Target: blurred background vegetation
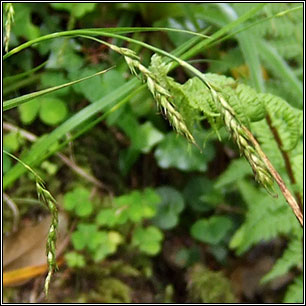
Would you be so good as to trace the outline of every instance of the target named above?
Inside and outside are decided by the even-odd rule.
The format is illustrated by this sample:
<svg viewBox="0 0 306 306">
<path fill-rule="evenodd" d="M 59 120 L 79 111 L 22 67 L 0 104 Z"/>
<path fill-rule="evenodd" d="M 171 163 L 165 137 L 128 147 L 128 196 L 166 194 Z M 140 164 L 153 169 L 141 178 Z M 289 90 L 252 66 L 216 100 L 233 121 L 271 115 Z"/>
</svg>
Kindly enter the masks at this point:
<svg viewBox="0 0 306 306">
<path fill-rule="evenodd" d="M 202 152 L 177 135 L 156 109 L 154 100 L 147 89 L 141 88 L 94 126 L 89 124 L 109 109 L 96 111 L 95 116 L 81 122 L 79 129 L 86 128 L 86 133 L 72 141 L 70 132 L 66 134 L 67 145 L 59 149 L 53 143 L 55 153 L 33 168 L 45 181 L 48 189 L 57 200 L 60 213 L 57 248 L 59 270 L 52 279 L 48 302 L 96 303 L 193 303 L 262 303 L 303 302 L 302 255 L 302 232 L 283 199 L 274 200 L 253 181 L 251 169 L 222 128 L 222 144 L 207 122 L 203 120 L 203 132 L 194 136 L 202 146 Z M 5 100 L 79 79 L 115 65 L 106 73 L 31 101 L 3 114 L 3 148 L 21 158 L 55 129 L 61 126 L 88 105 L 98 103 L 119 88 L 123 88 L 132 77 L 123 58 L 99 43 L 75 38 L 58 38 L 35 45 L 13 56 L 4 62 L 3 96 Z M 282 17 L 274 15 L 302 4 L 271 3 L 265 5 L 246 21 L 230 32 L 245 30 L 219 41 L 198 52 L 191 63 L 201 71 L 229 76 L 258 90 L 278 95 L 295 108 L 303 109 L 303 9 L 293 10 Z M 14 3 L 9 44 L 9 49 L 46 34 L 75 29 L 113 27 L 169 27 L 213 34 L 258 5 L 251 3 L 216 4 L 150 3 Z M 29 173 L 20 174 L 5 188 L 3 213 L 4 223 L 4 302 L 45 302 L 42 288 L 46 272 L 45 243 L 50 220 L 48 211 L 38 202 L 34 176 Z M 189 33 L 159 32 L 133 32 L 129 36 L 171 52 L 193 38 Z M 131 48 L 139 54 L 143 63 L 149 65 L 152 52 L 137 45 L 128 44 L 117 39 L 107 38 L 113 44 Z M 15 160 L 3 154 L 3 173 L 9 177 L 14 171 Z M 182 84 L 191 76 L 180 67 L 170 75 Z M 293 162 L 293 166 L 300 169 L 296 184 L 302 186 L 301 154 Z M 8 14 L 4 8 L 3 29 L 7 27 Z M 264 19 L 254 27 L 247 26 Z M 261 77 L 255 76 L 259 66 Z"/>
</svg>

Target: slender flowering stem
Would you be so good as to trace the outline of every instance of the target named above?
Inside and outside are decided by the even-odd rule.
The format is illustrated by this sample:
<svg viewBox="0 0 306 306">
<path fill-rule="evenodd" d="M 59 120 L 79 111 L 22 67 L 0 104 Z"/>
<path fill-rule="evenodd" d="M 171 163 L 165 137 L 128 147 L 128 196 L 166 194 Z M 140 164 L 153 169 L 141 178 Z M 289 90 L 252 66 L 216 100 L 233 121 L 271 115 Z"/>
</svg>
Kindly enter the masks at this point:
<svg viewBox="0 0 306 306">
<path fill-rule="evenodd" d="M 51 278 L 53 274 L 57 269 L 56 258 L 56 241 L 57 237 L 56 234 L 58 226 L 58 211 L 56 205 L 56 201 L 49 191 L 45 187 L 43 181 L 39 175 L 30 167 L 22 161 L 15 156 L 8 152 L 3 149 L 3 152 L 19 162 L 35 176 L 36 180 L 36 187 L 39 201 L 41 199 L 43 203 L 50 212 L 52 217 L 51 219 L 51 223 L 48 234 L 46 248 L 47 262 L 49 270 L 45 282 L 45 294 L 48 295 L 48 291 L 50 283 Z"/>
<path fill-rule="evenodd" d="M 115 34 L 111 36 L 133 43 L 135 43 L 172 59 L 180 65 L 196 75 L 210 90 L 216 104 L 219 109 L 228 130 L 237 144 L 242 154 L 246 157 L 252 168 L 255 176 L 256 181 L 262 184 L 271 195 L 275 195 L 272 176 L 270 172 L 271 170 L 266 164 L 257 146 L 254 146 L 254 144 L 247 133 L 245 133 L 245 127 L 239 121 L 234 111 L 226 101 L 221 93 L 219 88 L 210 82 L 201 72 L 191 65 L 175 56 L 163 50 L 154 47 L 145 43 L 130 38 Z M 118 52 L 125 56 L 126 59 L 131 51 L 130 49 L 125 55 L 125 48 L 120 48 L 104 42 L 95 38 L 84 36 L 83 37 L 96 40 L 106 44 L 111 48 L 117 48 Z M 127 61 L 130 67 L 130 71 L 134 72 L 137 65 L 133 60 Z M 283 193 L 283 194 L 289 204 L 289 198 L 293 198 L 293 197 L 287 188 L 288 193 Z M 135 54 L 131 57 L 138 57 Z M 151 85 L 147 84 L 150 90 Z M 101 35 L 105 35 L 102 32 Z M 108 33 L 106 36 L 110 36 Z"/>
<path fill-rule="evenodd" d="M 56 256 L 56 242 L 57 238 L 58 218 L 58 211 L 56 205 L 56 201 L 53 197 L 48 190 L 45 189 L 44 185 L 41 181 L 37 180 L 36 182 L 36 186 L 38 194 L 38 198 L 42 200 L 45 205 L 49 210 L 52 216 L 47 239 L 46 248 L 47 263 L 49 269 L 48 274 L 46 278 L 44 287 L 46 296 L 47 296 L 51 279 L 52 276 L 57 269 Z"/>
<path fill-rule="evenodd" d="M 5 35 L 4 40 L 5 48 L 5 52 L 8 52 L 9 45 L 11 32 L 11 28 L 12 24 L 14 21 L 14 11 L 13 4 L 11 3 L 6 3 L 5 8 L 6 17 L 5 28 Z"/>
<path fill-rule="evenodd" d="M 252 145 L 251 140 L 249 136 L 245 131 L 245 127 L 237 118 L 236 114 L 232 108 L 221 94 L 215 91 L 212 85 L 210 89 L 213 97 L 217 106 L 219 106 L 219 110 L 222 115 L 225 125 L 227 129 L 238 146 L 241 153 L 245 156 L 252 168 L 256 181 L 265 187 L 266 190 L 273 196 L 277 196 L 273 187 L 273 179 L 267 167 L 261 157 L 257 152 L 257 148 Z"/>
<path fill-rule="evenodd" d="M 184 120 L 180 113 L 176 110 L 175 106 L 171 101 L 171 95 L 166 88 L 163 87 L 157 80 L 152 72 L 140 63 L 140 59 L 135 52 L 129 49 L 116 46 L 99 39 L 87 36 L 82 36 L 85 38 L 91 39 L 106 45 L 114 51 L 124 56 L 125 60 L 129 67 L 131 73 L 137 76 L 137 71 L 139 71 L 143 77 L 147 84 L 147 86 L 164 115 L 169 121 L 175 130 L 186 137 L 189 142 L 196 144 L 195 140 L 184 121 Z"/>
</svg>

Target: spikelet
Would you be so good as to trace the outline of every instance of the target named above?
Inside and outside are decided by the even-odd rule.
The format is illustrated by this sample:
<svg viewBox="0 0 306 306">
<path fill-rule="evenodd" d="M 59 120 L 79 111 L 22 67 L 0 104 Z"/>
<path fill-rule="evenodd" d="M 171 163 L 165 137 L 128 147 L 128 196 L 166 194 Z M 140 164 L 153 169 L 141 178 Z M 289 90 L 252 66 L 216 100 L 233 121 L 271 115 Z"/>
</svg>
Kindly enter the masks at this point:
<svg viewBox="0 0 306 306">
<path fill-rule="evenodd" d="M 163 115 L 165 116 L 176 131 L 186 137 L 188 141 L 195 144 L 195 140 L 184 121 L 184 120 L 180 113 L 176 110 L 175 106 L 171 101 L 171 95 L 166 88 L 165 88 L 160 84 L 151 71 L 141 64 L 140 59 L 135 52 L 129 49 L 125 48 L 121 48 L 117 46 L 108 43 L 104 43 L 108 46 L 114 51 L 124 56 L 126 62 L 130 69 L 131 73 L 137 76 L 137 71 L 139 71 L 144 81 L 146 81 L 148 88 L 152 94 L 159 107 L 162 111 Z"/>
<path fill-rule="evenodd" d="M 235 114 L 233 109 L 225 99 L 222 94 L 214 90 L 212 86 L 210 86 L 211 93 L 214 99 L 215 103 L 219 106 L 219 110 L 221 114 L 227 129 L 238 146 L 240 153 L 244 155 L 248 161 L 252 168 L 256 181 L 262 185 L 268 192 L 270 194 L 274 196 L 276 195 L 273 185 L 273 179 L 263 160 L 260 157 L 254 146 L 252 146 L 248 135 L 244 132 L 244 127 Z"/>
<path fill-rule="evenodd" d="M 58 213 L 56 205 L 56 201 L 40 180 L 36 180 L 36 186 L 38 197 L 49 210 L 52 216 L 51 223 L 48 234 L 46 246 L 46 250 L 48 269 L 49 269 L 48 274 L 45 280 L 44 290 L 47 297 L 52 274 L 57 270 L 56 255 L 56 246 L 58 222 Z"/>
<path fill-rule="evenodd" d="M 14 11 L 13 4 L 11 3 L 6 3 L 5 6 L 6 21 L 5 24 L 5 35 L 4 40 L 5 48 L 5 52 L 8 52 L 9 43 L 10 39 L 11 29 L 12 24 L 14 21 Z"/>
</svg>

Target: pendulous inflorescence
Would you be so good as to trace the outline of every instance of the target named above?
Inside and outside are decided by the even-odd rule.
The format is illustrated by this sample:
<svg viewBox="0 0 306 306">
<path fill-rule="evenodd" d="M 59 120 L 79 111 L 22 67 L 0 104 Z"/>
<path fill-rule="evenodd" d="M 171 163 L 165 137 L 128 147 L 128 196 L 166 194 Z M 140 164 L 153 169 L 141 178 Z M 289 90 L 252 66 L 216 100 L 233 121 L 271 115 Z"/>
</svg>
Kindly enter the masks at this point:
<svg viewBox="0 0 306 306">
<path fill-rule="evenodd" d="M 219 110 L 222 116 L 224 122 L 227 129 L 238 146 L 241 153 L 245 156 L 252 168 L 256 181 L 262 185 L 271 195 L 275 194 L 273 187 L 273 179 L 268 169 L 264 162 L 259 155 L 256 150 L 251 144 L 249 137 L 245 131 L 245 127 L 243 125 L 238 119 L 233 109 L 226 100 L 223 95 L 218 92 L 210 85 L 211 93 L 216 104 L 219 105 Z"/>
<path fill-rule="evenodd" d="M 195 144 L 196 143 L 194 138 L 190 132 L 183 118 L 180 113 L 176 110 L 175 106 L 171 101 L 171 95 L 167 89 L 162 86 L 151 71 L 141 64 L 140 59 L 135 52 L 129 49 L 125 48 L 121 48 L 111 44 L 105 43 L 108 46 L 113 50 L 124 56 L 125 60 L 129 67 L 131 72 L 135 75 L 137 75 L 137 71 L 139 71 L 143 77 L 146 82 L 149 89 L 162 112 L 176 131 L 186 137 L 188 141 Z"/>
<path fill-rule="evenodd" d="M 58 211 L 56 205 L 56 201 L 50 193 L 44 186 L 42 182 L 37 180 L 36 185 L 37 192 L 38 194 L 38 198 L 42 200 L 44 204 L 50 211 L 52 217 L 47 239 L 46 248 L 47 262 L 49 271 L 45 281 L 45 285 L 44 287 L 46 296 L 47 296 L 52 275 L 57 270 L 56 255 L 56 242 L 57 238 L 58 218 Z"/>
</svg>

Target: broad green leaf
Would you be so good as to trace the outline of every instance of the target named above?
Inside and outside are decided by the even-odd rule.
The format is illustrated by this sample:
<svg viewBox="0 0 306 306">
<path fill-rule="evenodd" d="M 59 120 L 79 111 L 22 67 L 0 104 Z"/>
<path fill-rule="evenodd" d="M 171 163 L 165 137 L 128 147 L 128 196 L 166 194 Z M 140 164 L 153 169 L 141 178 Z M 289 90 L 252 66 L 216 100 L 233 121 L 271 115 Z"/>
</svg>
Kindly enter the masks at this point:
<svg viewBox="0 0 306 306">
<path fill-rule="evenodd" d="M 94 232 L 88 241 L 88 245 L 87 243 L 89 250 L 95 252 L 99 246 L 108 242 L 108 236 L 106 231 L 97 231 L 95 232 Z"/>
<path fill-rule="evenodd" d="M 58 169 L 59 168 L 57 164 L 49 162 L 50 161 L 46 160 L 42 162 L 41 167 L 43 169 L 50 175 L 52 176 L 55 175 Z"/>
<path fill-rule="evenodd" d="M 35 38 L 39 37 L 40 33 L 40 28 L 32 23 L 31 14 L 31 6 L 25 3 L 14 3 L 14 9 L 15 13 L 14 18 L 14 25 L 12 29 L 14 33 L 17 37 L 24 37 L 29 40 L 35 39 Z"/>
<path fill-rule="evenodd" d="M 229 165 L 226 169 L 218 178 L 215 184 L 216 189 L 217 188 L 221 188 L 225 186 L 229 185 L 233 186 L 236 182 L 242 179 L 246 176 L 252 174 L 252 170 L 247 162 L 244 158 L 239 158 L 241 159 L 236 159 L 231 161 Z"/>
<path fill-rule="evenodd" d="M 57 10 L 64 10 L 70 12 L 74 17 L 79 18 L 83 17 L 86 13 L 92 12 L 95 8 L 97 3 L 50 3 L 51 7 Z"/>
<path fill-rule="evenodd" d="M 43 73 L 41 77 L 41 85 L 44 89 L 52 87 L 59 86 L 63 84 L 68 83 L 69 80 L 64 76 L 64 73 L 57 71 L 47 71 Z M 65 87 L 55 92 L 56 95 L 65 95 L 69 93 L 70 89 L 70 87 Z"/>
<path fill-rule="evenodd" d="M 93 210 L 93 206 L 90 200 L 90 192 L 86 189 L 82 187 L 77 187 L 79 188 L 76 188 L 72 191 L 65 194 L 64 199 L 64 207 L 66 210 L 75 212 L 76 215 L 80 217 L 85 217 L 89 216 L 92 212 Z"/>
<path fill-rule="evenodd" d="M 24 139 L 20 136 L 18 132 L 10 132 L 3 137 L 3 144 L 7 149 L 10 152 L 15 152 L 19 149 L 20 145 L 24 142 Z"/>
<path fill-rule="evenodd" d="M 114 226 L 117 224 L 118 216 L 116 213 L 115 209 L 111 208 L 107 208 L 105 209 L 101 209 L 96 218 L 96 222 L 98 225 L 105 226 L 113 227 Z"/>
<path fill-rule="evenodd" d="M 147 188 L 143 191 L 142 196 L 142 207 L 143 217 L 146 218 L 151 218 L 155 215 L 157 211 L 157 206 L 159 202 L 160 204 L 161 198 L 157 190 L 154 190 L 150 188 Z"/>
<path fill-rule="evenodd" d="M 108 237 L 111 242 L 112 243 L 117 246 L 118 245 L 122 242 L 123 242 L 123 238 L 118 232 L 114 231 L 109 231 L 108 233 Z"/>
<path fill-rule="evenodd" d="M 213 216 L 206 219 L 201 219 L 197 221 L 192 225 L 191 230 L 191 235 L 196 239 L 202 242 L 211 244 L 215 245 L 220 243 L 226 236 L 233 227 L 233 223 L 231 219 L 225 216 Z"/>
<path fill-rule="evenodd" d="M 186 185 L 184 189 L 184 196 L 186 201 L 190 206 L 193 210 L 201 212 L 209 211 L 215 208 L 218 204 L 222 202 L 222 196 L 220 192 L 214 188 L 214 182 L 203 176 L 193 176 Z"/>
<path fill-rule="evenodd" d="M 21 104 L 22 105 L 18 106 L 18 109 L 22 123 L 27 124 L 31 124 L 35 119 L 39 111 L 40 106 L 40 102 L 39 99 L 36 98 L 31 101 L 27 102 L 29 103 Z"/>
<path fill-rule="evenodd" d="M 157 189 L 157 191 L 161 198 L 161 200 L 157 207 L 157 213 L 152 221 L 155 225 L 163 229 L 170 229 L 176 226 L 178 222 L 179 213 L 180 214 L 184 208 L 184 200 L 181 194 L 175 189 L 171 187 L 161 187 Z"/>
<path fill-rule="evenodd" d="M 81 250 L 85 248 L 89 243 L 94 234 L 97 232 L 97 227 L 95 224 L 79 223 L 76 231 L 72 233 L 71 238 L 72 243 L 75 249 L 77 250 Z"/>
<path fill-rule="evenodd" d="M 135 201 L 129 205 L 129 207 L 127 211 L 129 216 L 129 218 L 131 221 L 136 223 L 140 221 L 143 217 L 143 213 L 142 209 L 141 198 L 137 199 L 135 197 Z"/>
<path fill-rule="evenodd" d="M 133 222 L 138 222 L 145 218 L 150 218 L 154 216 L 156 212 L 156 205 L 160 200 L 159 196 L 153 189 L 147 188 L 143 191 L 133 191 L 127 194 L 114 198 L 114 207 L 110 208 L 102 209 L 97 216 L 96 219 L 97 224 L 112 227 L 118 224 L 122 224 L 130 220 Z"/>
<path fill-rule="evenodd" d="M 39 116 L 42 122 L 46 124 L 51 126 L 59 124 L 61 122 L 66 118 L 68 111 L 67 107 L 64 101 L 58 98 L 54 97 L 44 97 L 40 99 L 41 106 L 39 112 Z"/>
<path fill-rule="evenodd" d="M 134 231 L 133 236 L 132 243 L 134 246 L 138 246 L 139 249 L 146 254 L 151 255 L 155 255 L 160 251 L 161 247 L 161 242 L 163 238 L 163 233 L 157 228 L 153 226 L 148 226 L 150 227 L 144 228 L 139 227 Z"/>
<path fill-rule="evenodd" d="M 72 251 L 67 253 L 66 253 L 64 257 L 65 257 L 65 260 L 68 266 L 72 268 L 83 268 L 85 265 L 86 264 L 85 259 L 83 255 L 77 253 L 77 252 Z"/>
<path fill-rule="evenodd" d="M 122 114 L 119 119 L 118 124 L 120 128 L 124 131 L 131 140 L 131 144 L 130 151 L 139 151 L 143 153 L 147 153 L 158 143 L 165 137 L 157 128 L 155 128 L 151 122 L 147 122 L 141 125 L 138 122 L 137 118 L 131 113 L 126 114 Z"/>
<path fill-rule="evenodd" d="M 87 80 L 78 84 L 74 85 L 73 88 L 79 93 L 83 94 L 85 98 L 92 103 L 98 101 L 101 97 L 105 95 L 105 94 L 103 87 L 102 88 L 103 80 L 101 75 L 93 79 Z M 97 69 L 93 67 L 86 67 L 81 70 L 76 70 L 72 73 L 70 73 L 70 78 L 82 77 L 83 78 L 93 74 L 97 71 Z"/>
<path fill-rule="evenodd" d="M 117 70 L 113 69 L 114 70 L 109 71 L 109 73 L 102 76 L 102 82 L 101 87 L 104 94 L 108 94 L 109 93 L 116 88 L 120 87 L 122 85 L 126 82 L 125 78 L 123 77 L 123 73 Z"/>
<path fill-rule="evenodd" d="M 47 41 L 47 44 L 49 44 L 49 48 L 46 51 L 49 55 L 47 67 L 49 69 L 56 69 L 57 71 L 66 70 L 68 74 L 69 79 L 72 81 L 79 77 L 79 73 L 83 70 L 80 69 L 85 65 L 85 59 L 79 53 L 80 49 L 80 45 L 75 41 L 77 40 L 71 39 L 67 40 L 67 38 L 61 38 L 51 41 Z M 45 44 L 40 44 L 40 50 L 41 50 Z M 65 50 L 63 53 L 63 45 Z"/>
<path fill-rule="evenodd" d="M 99 231 L 94 233 L 90 240 L 88 244 L 89 249 L 91 252 L 95 261 L 97 262 L 104 259 L 107 256 L 114 253 L 116 250 L 118 245 L 121 241 L 121 236 L 118 232 L 114 232 Z"/>
<path fill-rule="evenodd" d="M 159 130 L 155 128 L 151 122 L 147 122 L 141 125 L 140 125 L 133 137 L 132 140 L 132 145 L 134 149 L 139 150 L 143 153 L 147 153 L 151 151 L 152 148 L 164 138 L 164 136 Z"/>
<path fill-rule="evenodd" d="M 115 200 L 115 204 L 117 208 L 117 212 L 121 212 L 125 211 L 129 219 L 134 222 L 137 222 L 144 218 L 152 217 L 156 212 L 156 205 L 160 200 L 159 196 L 151 189 L 147 188 L 142 192 L 137 191 L 133 191 L 129 194 L 118 197 Z"/>
<path fill-rule="evenodd" d="M 202 172 L 206 171 L 207 167 L 207 163 L 204 154 L 203 156 L 197 147 L 189 145 L 187 141 L 183 137 L 171 132 L 160 142 L 155 152 L 155 158 L 157 159 L 158 165 L 162 168 L 176 168 L 183 171 L 198 171 Z"/>
</svg>

